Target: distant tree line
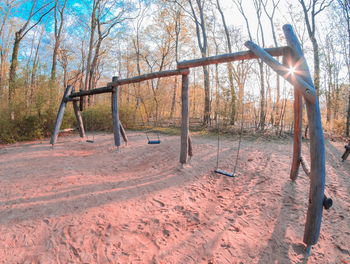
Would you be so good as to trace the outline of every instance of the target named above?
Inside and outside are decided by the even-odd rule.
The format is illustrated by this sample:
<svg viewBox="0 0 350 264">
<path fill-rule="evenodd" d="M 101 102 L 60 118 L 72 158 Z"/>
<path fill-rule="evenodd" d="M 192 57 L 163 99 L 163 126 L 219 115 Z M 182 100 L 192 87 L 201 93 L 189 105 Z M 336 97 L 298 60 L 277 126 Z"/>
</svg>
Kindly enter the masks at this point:
<svg viewBox="0 0 350 264">
<path fill-rule="evenodd" d="M 140 1 L 102 0 L 78 1 L 56 0 L 49 1 L 39 0 L 2 0 L 0 7 L 0 141 L 7 141 L 11 131 L 21 134 L 18 124 L 26 124 L 39 133 L 33 133 L 33 137 L 47 135 L 52 127 L 59 102 L 66 86 L 70 83 L 77 90 L 90 90 L 109 82 L 114 75 L 125 78 L 147 73 L 175 68 L 178 61 L 246 50 L 242 44 L 247 40 L 252 40 L 265 48 L 285 45 L 281 28 L 284 23 L 293 24 L 308 59 L 321 105 L 325 130 L 333 133 L 349 135 L 350 115 L 350 0 L 297 0 L 232 0 L 229 6 L 221 0 L 172 0 Z M 202 127 L 212 127 L 219 118 L 223 125 L 229 127 L 238 126 L 243 117 L 247 126 L 257 131 L 272 130 L 279 134 L 292 125 L 293 117 L 291 113 L 293 96 L 292 89 L 260 60 L 229 63 L 190 70 L 190 111 L 192 119 L 201 120 Z M 127 123 L 131 126 L 149 124 L 158 125 L 165 122 L 174 123 L 180 116 L 180 77 L 172 77 L 121 87 L 121 106 Z M 83 102 L 85 109 L 109 102 L 109 96 L 91 96 Z M 230 18 L 235 13 L 235 21 Z"/>
</svg>

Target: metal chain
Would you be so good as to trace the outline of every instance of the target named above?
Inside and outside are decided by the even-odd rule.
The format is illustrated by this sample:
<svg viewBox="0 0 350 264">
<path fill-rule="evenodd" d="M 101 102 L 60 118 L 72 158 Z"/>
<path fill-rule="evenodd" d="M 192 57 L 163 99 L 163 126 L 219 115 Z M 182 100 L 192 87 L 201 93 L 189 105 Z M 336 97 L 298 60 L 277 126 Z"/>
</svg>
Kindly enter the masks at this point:
<svg viewBox="0 0 350 264">
<path fill-rule="evenodd" d="M 234 176 L 236 174 L 236 170 L 238 162 L 239 154 L 240 152 L 241 142 L 243 131 L 244 115 L 244 103 L 242 102 L 241 101 L 242 105 L 241 122 L 240 134 L 238 147 L 237 152 L 236 159 L 233 171 Z"/>
<path fill-rule="evenodd" d="M 217 154 L 216 169 L 220 168 L 219 167 L 219 160 L 220 144 L 220 122 L 219 120 L 220 116 L 219 114 L 220 110 L 219 106 L 220 107 L 219 101 L 220 101 L 219 91 L 218 90 L 217 97 L 217 112 L 216 116 L 217 126 Z"/>
</svg>

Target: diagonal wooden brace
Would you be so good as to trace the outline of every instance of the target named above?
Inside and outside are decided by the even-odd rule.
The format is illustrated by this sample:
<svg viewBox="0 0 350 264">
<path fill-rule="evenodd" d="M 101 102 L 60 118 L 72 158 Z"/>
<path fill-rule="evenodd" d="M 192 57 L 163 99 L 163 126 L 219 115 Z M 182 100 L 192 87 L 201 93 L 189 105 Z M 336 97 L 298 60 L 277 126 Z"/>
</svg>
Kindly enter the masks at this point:
<svg viewBox="0 0 350 264">
<path fill-rule="evenodd" d="M 309 101 L 310 103 L 315 104 L 316 100 L 316 93 L 313 87 L 311 86 L 295 73 L 291 73 L 289 69 L 281 64 L 263 49 L 251 41 L 245 42 L 245 46 L 248 48 L 268 65 L 277 73 L 290 83 L 300 90 L 305 99 Z"/>
</svg>

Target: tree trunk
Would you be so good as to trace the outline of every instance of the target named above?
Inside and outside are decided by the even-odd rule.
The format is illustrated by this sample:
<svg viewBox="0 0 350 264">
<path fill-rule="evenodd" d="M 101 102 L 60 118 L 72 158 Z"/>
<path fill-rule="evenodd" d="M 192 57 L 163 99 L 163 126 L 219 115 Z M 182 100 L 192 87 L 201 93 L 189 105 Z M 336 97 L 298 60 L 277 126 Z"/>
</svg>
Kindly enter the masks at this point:
<svg viewBox="0 0 350 264">
<path fill-rule="evenodd" d="M 230 86 L 231 98 L 231 109 L 230 124 L 233 125 L 235 124 L 236 112 L 236 95 L 235 88 L 233 82 L 233 74 L 232 63 L 230 62 L 229 61 L 228 66 L 229 82 Z M 232 53 L 232 48 L 230 36 L 226 22 L 224 14 L 220 5 L 220 4 L 219 0 L 217 0 L 217 6 L 221 16 L 225 32 L 226 40 L 229 53 Z"/>
<path fill-rule="evenodd" d="M 260 98 L 261 96 L 260 103 L 260 120 L 259 127 L 261 131 L 263 131 L 265 127 L 265 89 L 264 76 L 263 63 L 260 59 L 258 63 L 259 64 L 260 80 Z"/>
<path fill-rule="evenodd" d="M 233 67 L 231 62 L 229 62 L 227 66 L 228 66 L 229 82 L 230 86 L 231 100 L 231 109 L 230 124 L 233 125 L 235 124 L 236 118 L 236 102 L 237 98 L 236 97 L 236 93 L 235 88 L 233 82 L 233 71 L 232 67 Z"/>
<path fill-rule="evenodd" d="M 90 35 L 89 48 L 88 55 L 86 63 L 85 72 L 85 77 L 84 90 L 88 90 L 89 80 L 91 65 L 92 54 L 94 46 L 94 37 L 96 26 L 96 16 L 97 2 L 101 1 L 99 0 L 94 0 L 93 3 L 93 8 L 91 18 L 91 26 Z M 86 104 L 88 99 L 87 96 L 86 98 L 85 96 L 83 101 L 80 101 L 80 104 Z"/>
<path fill-rule="evenodd" d="M 349 132 L 350 120 L 350 92 L 349 90 L 348 101 L 348 107 L 347 112 L 346 127 L 346 136 L 349 136 Z"/>
<path fill-rule="evenodd" d="M 313 48 L 314 58 L 314 85 L 316 90 L 317 96 L 318 98 L 319 96 L 319 91 L 320 83 L 319 79 L 320 73 L 320 67 L 319 54 L 319 50 L 317 41 L 315 37 L 313 36 L 311 39 Z"/>
<path fill-rule="evenodd" d="M 204 82 L 205 95 L 204 106 L 204 117 L 203 121 L 204 125 L 210 125 L 210 92 L 209 79 L 209 75 L 208 66 L 203 66 Z"/>
<path fill-rule="evenodd" d="M 171 107 L 170 116 L 170 120 L 174 119 L 173 118 L 173 117 L 175 110 L 176 99 L 177 87 L 177 76 L 175 76 L 174 85 L 172 100 Z"/>
<path fill-rule="evenodd" d="M 12 57 L 11 62 L 9 76 L 9 93 L 8 97 L 9 103 L 9 112 L 10 110 L 11 119 L 14 119 L 14 100 L 16 87 L 16 74 L 18 62 L 18 56 L 20 41 L 19 32 L 16 32 L 13 47 Z"/>
</svg>

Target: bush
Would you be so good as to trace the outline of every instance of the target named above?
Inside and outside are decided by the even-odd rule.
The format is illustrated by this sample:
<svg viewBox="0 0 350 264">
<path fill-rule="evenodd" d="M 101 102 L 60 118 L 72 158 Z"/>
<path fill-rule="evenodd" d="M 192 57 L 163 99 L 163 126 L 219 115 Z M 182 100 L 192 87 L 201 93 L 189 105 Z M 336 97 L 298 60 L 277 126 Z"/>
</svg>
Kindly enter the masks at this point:
<svg viewBox="0 0 350 264">
<path fill-rule="evenodd" d="M 82 116 L 84 125 L 86 131 L 94 131 L 98 130 L 103 131 L 112 131 L 113 125 L 112 121 L 111 106 L 103 104 L 99 104 L 99 105 L 94 106 L 87 109 L 82 112 Z"/>
<path fill-rule="evenodd" d="M 0 143 L 12 143 L 19 141 L 38 139 L 51 136 L 55 123 L 57 115 L 58 107 L 51 109 L 47 109 L 35 114 L 21 114 L 19 110 L 16 114 L 15 120 L 10 120 L 8 111 L 4 110 L 0 112 Z M 86 131 L 113 131 L 113 123 L 110 103 L 102 103 L 102 102 L 83 111 L 82 115 L 84 126 Z M 135 121 L 133 117 L 133 114 L 135 110 L 133 106 L 122 105 L 119 110 L 120 120 L 126 128 L 130 128 L 135 127 Z M 68 104 L 66 108 L 62 124 L 60 129 L 73 128 L 78 127 L 72 105 Z"/>
<path fill-rule="evenodd" d="M 2 117 L 0 123 L 0 143 L 13 143 L 17 141 L 21 141 L 26 140 L 42 138 L 45 136 L 44 130 L 42 124 L 37 116 L 33 115 L 23 115 L 25 116 L 18 117 L 14 120 L 12 120 L 8 117 Z"/>
</svg>

